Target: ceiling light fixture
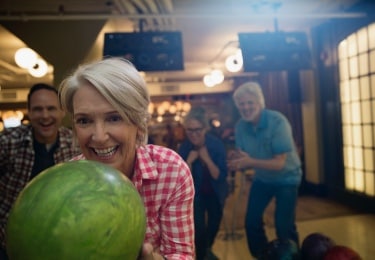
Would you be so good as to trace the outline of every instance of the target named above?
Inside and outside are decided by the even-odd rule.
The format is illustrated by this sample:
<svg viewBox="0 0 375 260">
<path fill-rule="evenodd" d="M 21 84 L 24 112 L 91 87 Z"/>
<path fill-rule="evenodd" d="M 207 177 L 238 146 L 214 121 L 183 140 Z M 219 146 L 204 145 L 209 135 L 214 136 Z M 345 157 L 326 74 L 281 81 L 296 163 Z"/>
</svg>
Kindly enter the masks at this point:
<svg viewBox="0 0 375 260">
<path fill-rule="evenodd" d="M 212 69 L 210 73 L 205 75 L 203 79 L 203 81 L 206 87 L 213 87 L 216 85 L 220 84 L 224 81 L 224 77 L 225 78 L 223 73 L 222 70 L 218 69 Z"/>
<path fill-rule="evenodd" d="M 222 58 L 223 54 L 226 49 L 234 44 L 236 49 L 236 53 L 226 58 L 225 62 L 223 62 L 225 66 L 229 72 L 237 72 L 241 70 L 243 65 L 243 62 L 241 50 L 238 47 L 239 42 L 237 41 L 229 41 L 223 46 L 215 57 L 209 63 L 210 68 L 214 67 L 218 67 L 216 65 L 218 62 L 219 58 Z M 219 69 L 211 69 L 210 73 L 206 74 L 203 78 L 203 82 L 206 87 L 213 87 L 216 85 L 221 84 L 224 80 L 225 77 L 223 71 Z"/>
<path fill-rule="evenodd" d="M 34 66 L 37 60 L 37 54 L 32 49 L 28 48 L 21 48 L 17 50 L 15 54 L 15 61 L 18 66 L 25 69 L 28 69 Z"/>
<path fill-rule="evenodd" d="M 211 74 L 209 73 L 210 74 L 206 74 L 203 78 L 204 85 L 207 87 L 214 87 L 215 85 L 214 81 Z"/>
<path fill-rule="evenodd" d="M 242 53 L 241 49 L 238 48 L 235 54 L 231 55 L 227 57 L 225 63 L 226 69 L 230 72 L 238 72 L 242 69 L 243 65 L 243 60 Z"/>
<path fill-rule="evenodd" d="M 47 74 L 48 70 L 48 66 L 46 62 L 42 59 L 38 58 L 34 65 L 30 68 L 28 70 L 30 74 L 34 77 L 39 78 L 43 77 Z"/>
<path fill-rule="evenodd" d="M 215 84 L 216 85 L 221 84 L 224 80 L 224 75 L 222 71 L 223 70 L 217 69 L 215 69 L 211 71 L 211 76 Z"/>
</svg>

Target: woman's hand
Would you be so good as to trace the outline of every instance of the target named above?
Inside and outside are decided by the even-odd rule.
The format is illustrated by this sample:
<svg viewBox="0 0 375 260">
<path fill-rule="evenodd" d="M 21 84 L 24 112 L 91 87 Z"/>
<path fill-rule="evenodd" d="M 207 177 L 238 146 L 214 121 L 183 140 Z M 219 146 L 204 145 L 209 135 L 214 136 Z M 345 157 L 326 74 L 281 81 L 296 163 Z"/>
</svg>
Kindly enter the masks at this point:
<svg viewBox="0 0 375 260">
<path fill-rule="evenodd" d="M 194 150 L 190 151 L 190 152 L 186 160 L 187 164 L 191 166 L 191 165 L 198 157 L 199 156 L 198 151 Z"/>
<path fill-rule="evenodd" d="M 158 253 L 154 252 L 154 250 L 153 246 L 149 243 L 144 243 L 141 250 L 140 255 L 138 258 L 138 260 L 163 260 L 166 258 L 164 258 Z"/>
<path fill-rule="evenodd" d="M 200 147 L 197 151 L 198 151 L 198 155 L 200 159 L 201 158 L 206 164 L 210 159 L 211 161 L 211 158 L 209 154 L 206 146 L 204 146 Z"/>
</svg>

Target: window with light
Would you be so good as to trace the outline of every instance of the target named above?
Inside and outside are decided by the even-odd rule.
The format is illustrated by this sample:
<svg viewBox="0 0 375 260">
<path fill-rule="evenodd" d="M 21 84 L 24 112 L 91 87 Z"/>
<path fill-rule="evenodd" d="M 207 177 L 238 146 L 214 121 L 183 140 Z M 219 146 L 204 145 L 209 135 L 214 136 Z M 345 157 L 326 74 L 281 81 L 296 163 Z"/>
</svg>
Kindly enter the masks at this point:
<svg viewBox="0 0 375 260">
<path fill-rule="evenodd" d="M 350 35 L 339 44 L 338 49 L 340 84 L 340 98 L 342 118 L 343 144 L 343 152 L 345 175 L 345 188 L 348 190 L 361 193 L 368 196 L 375 196 L 375 93 L 375 22 L 357 31 Z"/>
</svg>

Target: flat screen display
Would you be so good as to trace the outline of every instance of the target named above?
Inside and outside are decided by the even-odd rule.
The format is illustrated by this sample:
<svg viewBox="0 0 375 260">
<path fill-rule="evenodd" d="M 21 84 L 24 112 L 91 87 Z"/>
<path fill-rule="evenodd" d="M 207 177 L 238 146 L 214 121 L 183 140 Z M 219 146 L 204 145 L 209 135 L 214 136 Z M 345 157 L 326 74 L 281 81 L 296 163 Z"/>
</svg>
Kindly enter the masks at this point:
<svg viewBox="0 0 375 260">
<path fill-rule="evenodd" d="M 122 57 L 131 61 L 139 71 L 163 71 L 184 70 L 183 53 L 182 36 L 180 32 L 137 32 L 133 33 L 123 32 L 117 32 L 115 33 L 106 33 L 104 39 L 103 57 L 112 56 Z"/>
<path fill-rule="evenodd" d="M 266 32 L 264 33 L 238 33 L 239 41 L 242 52 L 244 64 L 244 70 L 248 72 L 255 71 L 269 71 L 290 70 L 311 69 L 311 57 L 310 50 L 308 45 L 307 36 L 304 32 Z"/>
</svg>

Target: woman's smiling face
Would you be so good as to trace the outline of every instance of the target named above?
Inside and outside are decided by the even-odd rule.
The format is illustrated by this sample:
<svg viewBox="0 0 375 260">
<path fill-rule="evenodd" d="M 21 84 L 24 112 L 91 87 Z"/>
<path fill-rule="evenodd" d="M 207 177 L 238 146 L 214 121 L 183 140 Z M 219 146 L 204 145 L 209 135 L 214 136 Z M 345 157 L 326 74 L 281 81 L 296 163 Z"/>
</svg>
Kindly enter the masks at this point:
<svg viewBox="0 0 375 260">
<path fill-rule="evenodd" d="M 131 177 L 133 173 L 133 168 L 136 150 L 137 127 L 126 122 L 120 114 L 93 86 L 87 84 L 80 87 L 73 96 L 73 116 L 75 133 L 82 152 L 87 159 L 101 162 L 109 165 L 123 172 L 126 176 Z"/>
<path fill-rule="evenodd" d="M 186 121 L 184 126 L 185 128 L 186 134 L 188 138 L 193 145 L 197 147 L 200 147 L 204 145 L 205 143 L 205 138 L 206 130 L 202 124 L 202 123 L 195 119 L 190 119 Z"/>
</svg>

